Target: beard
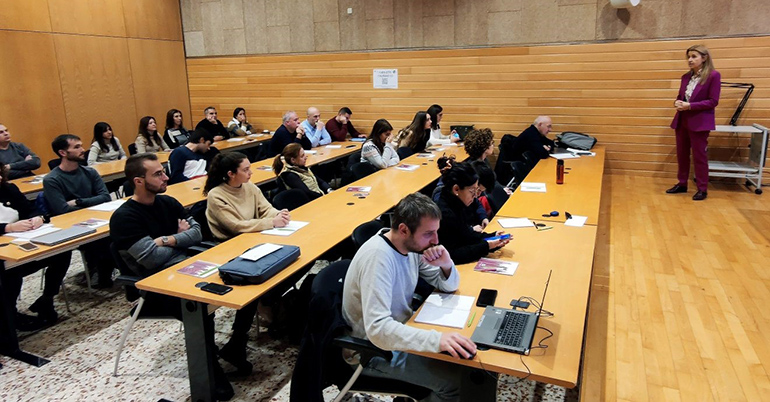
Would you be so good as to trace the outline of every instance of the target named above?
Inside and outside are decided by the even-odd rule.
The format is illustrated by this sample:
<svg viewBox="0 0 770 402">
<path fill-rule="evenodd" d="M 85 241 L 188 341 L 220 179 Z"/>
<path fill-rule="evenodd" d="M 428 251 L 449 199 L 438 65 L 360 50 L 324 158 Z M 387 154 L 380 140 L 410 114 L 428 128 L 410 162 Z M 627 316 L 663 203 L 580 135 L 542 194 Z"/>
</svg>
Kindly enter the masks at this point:
<svg viewBox="0 0 770 402">
<path fill-rule="evenodd" d="M 413 235 L 410 236 L 404 241 L 404 245 L 407 249 L 409 252 L 420 253 L 420 254 L 433 245 L 429 245 L 425 247 L 420 247 L 414 239 Z"/>
</svg>

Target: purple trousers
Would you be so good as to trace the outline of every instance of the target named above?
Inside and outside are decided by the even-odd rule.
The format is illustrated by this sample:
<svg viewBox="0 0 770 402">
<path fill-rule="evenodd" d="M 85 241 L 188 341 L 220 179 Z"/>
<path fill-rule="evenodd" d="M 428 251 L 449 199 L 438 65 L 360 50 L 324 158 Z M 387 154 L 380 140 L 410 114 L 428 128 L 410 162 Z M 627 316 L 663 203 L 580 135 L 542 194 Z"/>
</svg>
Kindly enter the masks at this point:
<svg viewBox="0 0 770 402">
<path fill-rule="evenodd" d="M 682 119 L 676 131 L 676 139 L 678 170 L 678 184 L 687 188 L 690 170 L 690 150 L 692 150 L 697 188 L 700 191 L 707 191 L 708 177 L 708 168 L 707 147 L 709 131 L 692 131 L 687 128 Z"/>
</svg>

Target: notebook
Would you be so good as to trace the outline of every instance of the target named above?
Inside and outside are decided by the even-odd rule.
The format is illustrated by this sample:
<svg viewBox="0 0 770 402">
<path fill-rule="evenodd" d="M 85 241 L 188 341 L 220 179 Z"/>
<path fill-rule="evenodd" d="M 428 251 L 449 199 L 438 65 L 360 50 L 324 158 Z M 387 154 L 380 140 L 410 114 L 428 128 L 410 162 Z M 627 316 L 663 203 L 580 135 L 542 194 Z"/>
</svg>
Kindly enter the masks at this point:
<svg viewBox="0 0 770 402">
<path fill-rule="evenodd" d="M 431 294 L 426 300 L 417 316 L 415 318 L 415 322 L 420 323 L 458 328 L 464 328 L 475 298 L 471 296 L 466 296 L 453 294 L 441 293 L 436 292 Z"/>
</svg>

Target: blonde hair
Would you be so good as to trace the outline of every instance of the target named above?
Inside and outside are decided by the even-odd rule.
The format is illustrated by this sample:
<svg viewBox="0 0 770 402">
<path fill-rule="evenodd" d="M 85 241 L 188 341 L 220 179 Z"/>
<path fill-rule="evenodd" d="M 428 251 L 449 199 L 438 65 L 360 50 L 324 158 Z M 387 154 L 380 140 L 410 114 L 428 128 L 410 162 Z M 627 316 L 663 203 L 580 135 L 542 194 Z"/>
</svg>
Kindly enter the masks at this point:
<svg viewBox="0 0 770 402">
<path fill-rule="evenodd" d="M 700 77 L 699 82 L 701 85 L 705 84 L 711 73 L 711 72 L 715 70 L 709 51 L 704 45 L 693 45 L 686 50 L 686 56 L 689 57 L 689 53 L 692 51 L 699 53 L 704 59 L 700 72 Z"/>
</svg>

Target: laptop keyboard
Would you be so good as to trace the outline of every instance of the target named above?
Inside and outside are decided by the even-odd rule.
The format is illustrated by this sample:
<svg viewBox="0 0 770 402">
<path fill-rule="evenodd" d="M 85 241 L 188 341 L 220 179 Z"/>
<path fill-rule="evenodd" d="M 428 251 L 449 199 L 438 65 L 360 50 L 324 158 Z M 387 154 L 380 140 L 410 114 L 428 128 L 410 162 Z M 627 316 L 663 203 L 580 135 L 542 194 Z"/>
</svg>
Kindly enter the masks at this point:
<svg viewBox="0 0 770 402">
<path fill-rule="evenodd" d="M 507 312 L 504 317 L 495 339 L 495 343 L 515 347 L 520 346 L 524 333 L 524 329 L 529 317 L 528 315 L 511 312 Z"/>
</svg>

